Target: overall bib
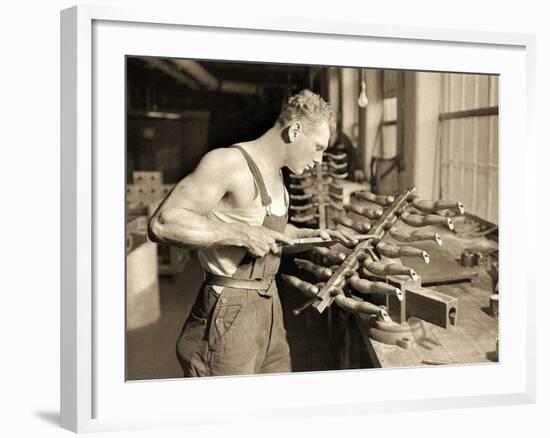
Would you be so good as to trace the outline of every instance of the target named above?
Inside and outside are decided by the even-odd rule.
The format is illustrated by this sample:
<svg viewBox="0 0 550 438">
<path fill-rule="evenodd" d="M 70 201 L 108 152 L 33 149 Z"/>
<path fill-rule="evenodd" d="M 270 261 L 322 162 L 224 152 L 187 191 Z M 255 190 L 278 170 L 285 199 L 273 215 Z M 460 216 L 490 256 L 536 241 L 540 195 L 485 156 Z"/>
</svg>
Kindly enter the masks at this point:
<svg viewBox="0 0 550 438">
<path fill-rule="evenodd" d="M 186 377 L 213 376 L 266 373 L 291 372 L 291 365 L 289 348 L 283 323 L 282 309 L 276 286 L 275 277 L 280 265 L 280 254 L 269 253 L 262 257 L 255 258 L 246 253 L 232 278 L 207 273 L 191 312 L 180 333 L 176 347 L 177 356 Z M 262 204 L 266 209 L 266 215 L 262 226 L 284 233 L 287 222 L 287 215 L 277 216 L 270 214 L 271 201 L 261 174 L 257 166 L 245 150 L 236 145 L 245 158 L 260 192 Z M 212 286 L 223 286 L 221 293 L 217 293 Z"/>
</svg>

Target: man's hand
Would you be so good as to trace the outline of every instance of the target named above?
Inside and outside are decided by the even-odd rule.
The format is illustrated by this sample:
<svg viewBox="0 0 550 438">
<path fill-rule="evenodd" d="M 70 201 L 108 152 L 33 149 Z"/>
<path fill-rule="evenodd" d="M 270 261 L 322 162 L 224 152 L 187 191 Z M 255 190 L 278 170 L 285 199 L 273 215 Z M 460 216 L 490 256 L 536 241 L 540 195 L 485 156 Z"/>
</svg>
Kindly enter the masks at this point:
<svg viewBox="0 0 550 438">
<path fill-rule="evenodd" d="M 244 245 L 250 254 L 255 257 L 262 257 L 271 252 L 275 254 L 279 253 L 280 249 L 276 243 L 279 242 L 290 245 L 293 245 L 293 239 L 283 234 L 265 227 L 263 226 L 250 226 L 246 228 L 246 238 Z"/>
<path fill-rule="evenodd" d="M 347 247 L 353 247 L 360 242 L 355 238 L 353 234 L 345 230 L 340 229 L 336 230 L 328 229 L 299 229 L 297 237 L 301 238 L 308 237 L 320 237 L 326 240 L 336 240 L 342 244 Z"/>
</svg>

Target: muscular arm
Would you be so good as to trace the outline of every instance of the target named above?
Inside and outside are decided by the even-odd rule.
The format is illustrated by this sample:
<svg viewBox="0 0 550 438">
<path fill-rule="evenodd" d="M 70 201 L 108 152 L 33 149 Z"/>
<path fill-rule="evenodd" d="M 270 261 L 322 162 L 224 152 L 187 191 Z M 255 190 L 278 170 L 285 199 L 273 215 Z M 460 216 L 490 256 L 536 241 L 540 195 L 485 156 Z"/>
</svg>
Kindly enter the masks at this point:
<svg viewBox="0 0 550 438">
<path fill-rule="evenodd" d="M 245 224 L 226 224 L 208 219 L 205 214 L 212 209 L 226 196 L 239 189 L 239 173 L 242 169 L 242 164 L 232 151 L 222 149 L 212 151 L 203 158 L 193 173 L 180 181 L 155 212 L 149 222 L 149 236 L 152 241 L 185 247 L 206 247 L 220 245 L 244 246 L 254 255 L 261 255 L 271 249 L 276 250 L 275 240 L 291 241 L 283 235 L 263 227 L 252 226 Z"/>
</svg>

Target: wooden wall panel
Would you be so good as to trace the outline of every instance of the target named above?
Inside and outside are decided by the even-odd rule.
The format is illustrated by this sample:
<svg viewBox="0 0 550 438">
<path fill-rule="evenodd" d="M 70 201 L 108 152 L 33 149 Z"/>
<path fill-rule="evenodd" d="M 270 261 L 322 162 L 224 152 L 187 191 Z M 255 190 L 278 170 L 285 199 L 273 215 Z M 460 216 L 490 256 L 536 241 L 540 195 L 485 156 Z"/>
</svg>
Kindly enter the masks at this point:
<svg viewBox="0 0 550 438">
<path fill-rule="evenodd" d="M 489 168 L 478 168 L 477 183 L 475 187 L 475 207 L 476 214 L 483 218 L 489 219 L 490 218 L 488 201 L 489 202 Z"/>
<path fill-rule="evenodd" d="M 472 109 L 477 107 L 476 99 L 477 95 L 476 84 L 476 75 L 472 75 L 468 74 L 463 76 L 463 94 L 464 92 L 463 99 L 464 105 L 462 109 L 466 110 L 468 109 Z"/>
<path fill-rule="evenodd" d="M 489 85 L 489 106 L 498 106 L 498 80 L 499 80 L 498 76 L 490 76 Z"/>
<path fill-rule="evenodd" d="M 467 211 L 498 224 L 498 115 L 491 116 L 476 116 L 453 118 L 440 122 L 441 164 L 441 197 L 461 200 L 465 204 Z M 442 83 L 442 92 L 441 113 L 447 113 L 498 105 L 498 76 L 462 74 L 445 74 Z"/>
<path fill-rule="evenodd" d="M 384 70 L 383 77 L 383 88 L 384 96 L 392 95 L 397 92 L 398 74 L 399 72 L 396 70 Z"/>
<path fill-rule="evenodd" d="M 461 190 L 462 195 L 458 198 L 464 203 L 465 207 L 470 211 L 476 211 L 476 203 L 474 199 L 474 192 L 475 188 L 474 183 L 474 176 L 475 172 L 473 163 L 465 163 L 462 167 L 463 183 L 462 181 Z"/>
<path fill-rule="evenodd" d="M 476 75 L 477 81 L 477 107 L 481 108 L 490 106 L 489 103 L 489 76 L 485 75 Z"/>
<path fill-rule="evenodd" d="M 392 121 L 397 120 L 397 97 L 393 97 L 391 98 L 386 98 L 384 99 L 384 103 L 383 120 L 386 121 Z"/>
<path fill-rule="evenodd" d="M 498 133 L 498 116 L 490 116 L 490 130 L 489 134 L 490 148 L 490 164 L 497 166 L 499 162 L 498 139 L 499 134 Z"/>
<path fill-rule="evenodd" d="M 475 139 L 476 119 L 478 118 L 471 117 L 462 119 L 462 122 L 464 127 L 463 131 L 464 139 L 462 151 L 462 159 L 463 163 L 475 163 L 475 155 L 474 157 L 476 143 Z"/>
<path fill-rule="evenodd" d="M 383 144 L 382 158 L 394 158 L 397 154 L 397 129 L 396 125 L 390 125 L 388 126 L 383 126 L 382 130 Z"/>
<path fill-rule="evenodd" d="M 463 110 L 463 91 L 464 75 L 452 74 L 450 80 L 450 93 L 449 112 L 459 111 Z"/>
<path fill-rule="evenodd" d="M 489 129 L 490 117 L 477 117 L 477 128 L 476 132 L 477 136 L 476 140 L 477 144 L 477 148 L 476 161 L 481 164 L 490 162 L 490 158 Z"/>
<path fill-rule="evenodd" d="M 459 163 L 462 159 L 463 137 L 463 119 L 455 119 L 450 121 L 450 128 L 451 132 L 450 139 L 450 157 L 451 161 L 455 163 Z"/>
<path fill-rule="evenodd" d="M 449 86 L 450 78 L 450 74 L 446 73 L 442 74 L 442 80 L 441 84 L 442 88 L 441 95 L 441 100 L 440 104 L 441 108 L 441 112 L 444 113 L 449 111 L 449 100 L 450 100 L 449 96 L 450 84 Z"/>
</svg>

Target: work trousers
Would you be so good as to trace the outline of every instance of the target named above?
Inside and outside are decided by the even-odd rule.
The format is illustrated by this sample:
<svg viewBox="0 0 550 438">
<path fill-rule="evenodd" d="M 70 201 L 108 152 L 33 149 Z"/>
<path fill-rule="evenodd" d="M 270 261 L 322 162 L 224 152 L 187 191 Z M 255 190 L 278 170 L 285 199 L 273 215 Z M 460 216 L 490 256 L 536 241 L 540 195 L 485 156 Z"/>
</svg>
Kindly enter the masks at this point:
<svg viewBox="0 0 550 438">
<path fill-rule="evenodd" d="M 291 372 L 290 353 L 283 322 L 282 309 L 274 280 L 269 290 L 264 292 L 248 289 L 240 289 L 224 287 L 220 294 L 215 293 L 211 285 L 203 284 L 190 314 L 183 327 L 176 346 L 176 352 L 185 377 L 220 376 L 247 374 Z"/>
</svg>

